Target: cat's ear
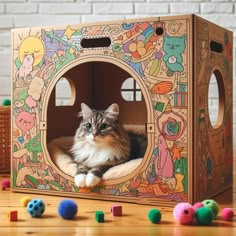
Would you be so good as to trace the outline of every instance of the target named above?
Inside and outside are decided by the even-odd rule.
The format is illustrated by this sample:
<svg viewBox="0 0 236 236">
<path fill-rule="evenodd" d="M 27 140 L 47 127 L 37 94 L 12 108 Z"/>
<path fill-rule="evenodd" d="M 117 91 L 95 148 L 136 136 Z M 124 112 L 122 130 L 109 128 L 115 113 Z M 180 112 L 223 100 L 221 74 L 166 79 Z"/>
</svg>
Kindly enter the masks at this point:
<svg viewBox="0 0 236 236">
<path fill-rule="evenodd" d="M 87 106 L 86 104 L 82 103 L 81 104 L 81 112 L 79 113 L 79 117 L 83 117 L 83 119 L 87 119 L 87 118 L 91 117 L 92 113 L 93 113 L 92 109 Z"/>
<path fill-rule="evenodd" d="M 167 39 L 171 37 L 167 34 L 165 34 L 164 37 L 164 39 Z"/>
<path fill-rule="evenodd" d="M 114 120 L 118 118 L 119 112 L 119 108 L 118 104 L 114 103 L 115 104 L 110 105 L 105 112 L 105 116 L 110 119 Z"/>
<path fill-rule="evenodd" d="M 184 40 L 185 42 L 186 38 L 186 34 L 183 34 L 180 38 Z"/>
</svg>

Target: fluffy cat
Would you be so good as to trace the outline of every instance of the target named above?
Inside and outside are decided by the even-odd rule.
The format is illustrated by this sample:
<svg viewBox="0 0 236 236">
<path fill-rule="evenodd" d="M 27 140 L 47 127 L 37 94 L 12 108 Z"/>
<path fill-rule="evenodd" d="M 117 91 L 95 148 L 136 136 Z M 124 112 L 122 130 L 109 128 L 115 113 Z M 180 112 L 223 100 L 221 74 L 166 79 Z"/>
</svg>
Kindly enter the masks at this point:
<svg viewBox="0 0 236 236">
<path fill-rule="evenodd" d="M 82 103 L 81 106 L 81 111 L 78 115 L 83 118 L 80 124 L 73 139 L 67 138 L 60 138 L 52 142 L 47 146 L 51 157 L 54 162 L 57 163 L 57 166 L 74 177 L 75 184 L 80 187 L 91 187 L 97 185 L 101 180 L 104 173 L 110 168 L 130 160 L 130 159 L 143 157 L 146 150 L 147 140 L 146 135 L 142 135 L 134 132 L 127 132 L 119 122 L 118 115 L 119 117 L 119 107 L 117 104 L 113 104 L 104 111 L 91 110 L 86 104 Z M 57 160 L 53 152 L 57 152 L 61 161 Z M 60 146 L 60 148 L 55 149 L 55 146 Z"/>
<path fill-rule="evenodd" d="M 166 34 L 164 37 L 164 41 L 163 48 L 164 52 L 166 53 L 163 59 L 165 62 L 167 67 L 173 72 L 182 72 L 184 68 L 183 67 L 182 65 L 183 59 L 181 54 L 184 52 L 186 46 L 185 43 L 186 39 L 186 35 L 184 33 L 181 37 L 171 36 L 170 36 Z"/>
</svg>

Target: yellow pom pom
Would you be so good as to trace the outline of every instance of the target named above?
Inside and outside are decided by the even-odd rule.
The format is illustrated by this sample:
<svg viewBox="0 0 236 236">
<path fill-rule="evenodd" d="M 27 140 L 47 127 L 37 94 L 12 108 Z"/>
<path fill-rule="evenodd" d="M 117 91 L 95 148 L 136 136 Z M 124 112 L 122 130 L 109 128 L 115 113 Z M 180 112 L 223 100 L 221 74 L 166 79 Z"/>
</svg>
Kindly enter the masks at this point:
<svg viewBox="0 0 236 236">
<path fill-rule="evenodd" d="M 21 206 L 26 207 L 29 201 L 31 201 L 31 198 L 27 196 L 23 197 L 21 199 Z"/>
</svg>

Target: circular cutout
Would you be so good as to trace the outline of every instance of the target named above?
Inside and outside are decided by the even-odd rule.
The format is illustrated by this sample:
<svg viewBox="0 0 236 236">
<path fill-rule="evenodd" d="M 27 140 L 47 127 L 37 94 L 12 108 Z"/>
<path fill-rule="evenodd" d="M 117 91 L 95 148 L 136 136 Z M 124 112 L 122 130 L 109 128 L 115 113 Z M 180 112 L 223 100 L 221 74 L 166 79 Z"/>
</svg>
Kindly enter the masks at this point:
<svg viewBox="0 0 236 236">
<path fill-rule="evenodd" d="M 219 70 L 215 70 L 212 74 L 210 78 L 208 90 L 208 107 L 209 119 L 211 124 L 213 128 L 217 129 L 218 128 L 222 125 L 224 117 L 224 106 L 225 96 L 223 79 L 221 74 Z"/>
</svg>

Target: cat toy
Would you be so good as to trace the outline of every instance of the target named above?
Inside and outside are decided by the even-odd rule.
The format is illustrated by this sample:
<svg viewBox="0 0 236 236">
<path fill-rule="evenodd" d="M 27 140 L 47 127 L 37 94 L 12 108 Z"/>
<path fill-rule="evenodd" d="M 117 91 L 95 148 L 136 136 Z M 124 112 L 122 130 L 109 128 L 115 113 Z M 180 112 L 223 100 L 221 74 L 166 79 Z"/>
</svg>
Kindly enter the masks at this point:
<svg viewBox="0 0 236 236">
<path fill-rule="evenodd" d="M 222 211 L 221 215 L 223 220 L 228 221 L 232 221 L 234 216 L 235 216 L 234 213 L 233 209 L 231 208 L 224 208 Z"/>
<path fill-rule="evenodd" d="M 39 218 L 41 217 L 45 210 L 45 203 L 40 199 L 32 199 L 27 205 L 27 212 L 34 218 Z"/>
<path fill-rule="evenodd" d="M 160 222 L 161 220 L 162 215 L 161 214 L 160 210 L 156 209 L 151 209 L 148 213 L 148 218 L 152 223 L 156 224 Z"/>
<path fill-rule="evenodd" d="M 198 208 L 195 213 L 195 216 L 197 224 L 202 225 L 210 225 L 212 222 L 214 218 L 214 214 L 212 210 L 208 207 L 203 206 L 203 207 Z"/>
<path fill-rule="evenodd" d="M 78 208 L 77 204 L 73 201 L 68 199 L 69 200 L 65 199 L 67 200 L 62 200 L 59 205 L 58 208 L 58 213 L 63 219 L 67 219 L 69 220 L 74 218 L 77 213 L 78 209 Z"/>
<path fill-rule="evenodd" d="M 202 202 L 204 206 L 210 208 L 212 211 L 214 215 L 215 218 L 217 216 L 219 211 L 219 207 L 218 205 L 214 200 L 210 199 L 207 199 Z"/>
<path fill-rule="evenodd" d="M 4 179 L 1 181 L 1 186 L 3 191 L 4 190 L 10 187 L 10 180 L 8 179 Z"/>
<path fill-rule="evenodd" d="M 174 218 L 179 224 L 186 225 L 192 224 L 194 217 L 195 211 L 193 207 L 190 203 L 184 202 L 180 203 L 178 203 L 175 207 L 173 211 L 173 214 Z"/>
</svg>

